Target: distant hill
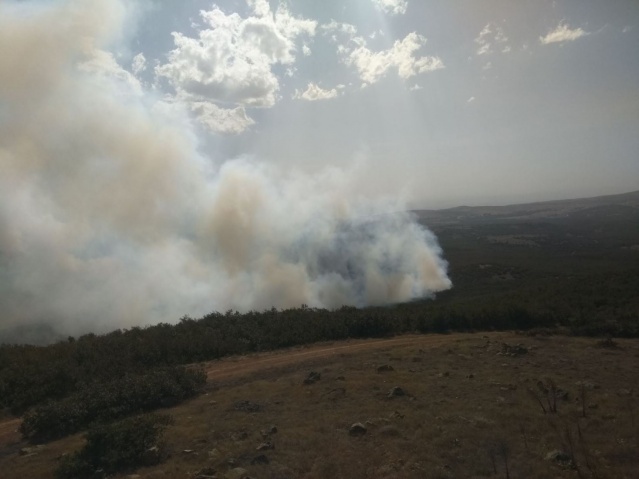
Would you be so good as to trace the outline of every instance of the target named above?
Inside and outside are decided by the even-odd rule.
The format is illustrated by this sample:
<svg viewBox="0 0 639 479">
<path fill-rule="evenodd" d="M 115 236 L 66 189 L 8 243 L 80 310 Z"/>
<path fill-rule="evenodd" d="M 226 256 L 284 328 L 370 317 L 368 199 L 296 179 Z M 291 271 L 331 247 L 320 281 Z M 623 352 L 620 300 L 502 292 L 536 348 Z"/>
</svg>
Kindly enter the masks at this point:
<svg viewBox="0 0 639 479">
<path fill-rule="evenodd" d="M 500 221 L 528 221 L 569 218 L 598 218 L 613 217 L 631 219 L 639 217 L 639 190 L 629 193 L 585 198 L 549 201 L 501 206 L 462 206 L 439 210 L 414 210 L 421 222 L 428 225 L 448 225 L 469 223 L 473 224 Z"/>
</svg>

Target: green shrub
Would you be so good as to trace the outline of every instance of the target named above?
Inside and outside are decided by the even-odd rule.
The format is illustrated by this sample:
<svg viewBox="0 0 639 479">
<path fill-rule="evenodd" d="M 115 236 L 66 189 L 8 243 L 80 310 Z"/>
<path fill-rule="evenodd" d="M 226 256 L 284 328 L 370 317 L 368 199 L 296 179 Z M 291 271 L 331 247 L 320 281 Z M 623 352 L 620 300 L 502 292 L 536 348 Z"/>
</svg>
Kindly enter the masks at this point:
<svg viewBox="0 0 639 479">
<path fill-rule="evenodd" d="M 95 477 L 95 471 L 101 470 L 106 474 L 111 474 L 159 462 L 164 455 L 162 437 L 164 429 L 171 421 L 171 417 L 164 415 L 147 415 L 129 418 L 112 424 L 95 426 L 85 434 L 86 444 L 82 449 L 74 454 L 63 459 L 56 471 L 56 477 L 63 479 L 79 479 Z"/>
<path fill-rule="evenodd" d="M 146 374 L 126 375 L 120 379 L 104 383 L 95 383 L 64 399 L 50 402 L 25 415 L 20 428 L 23 437 L 32 442 L 41 443 L 62 437 L 76 432 L 98 421 L 107 422 L 129 415 L 142 413 L 161 407 L 171 406 L 195 395 L 205 383 L 206 379 L 204 372 L 198 369 L 187 369 L 183 367 L 155 369 Z"/>
</svg>

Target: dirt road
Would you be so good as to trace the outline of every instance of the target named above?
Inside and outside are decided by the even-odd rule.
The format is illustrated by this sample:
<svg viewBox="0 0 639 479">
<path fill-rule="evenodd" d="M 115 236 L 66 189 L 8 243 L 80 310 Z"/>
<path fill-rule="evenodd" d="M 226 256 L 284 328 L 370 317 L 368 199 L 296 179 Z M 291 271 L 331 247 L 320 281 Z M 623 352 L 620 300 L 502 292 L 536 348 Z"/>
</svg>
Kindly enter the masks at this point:
<svg viewBox="0 0 639 479">
<path fill-rule="evenodd" d="M 233 379 L 267 370 L 282 368 L 308 361 L 325 359 L 334 356 L 349 355 L 374 349 L 382 349 L 395 346 L 413 345 L 419 348 L 433 348 L 460 339 L 474 337 L 469 333 L 459 333 L 450 335 L 408 335 L 387 339 L 374 339 L 339 341 L 312 345 L 307 347 L 297 347 L 293 349 L 251 354 L 246 356 L 231 357 L 203 363 L 209 381 L 216 381 Z"/>
</svg>

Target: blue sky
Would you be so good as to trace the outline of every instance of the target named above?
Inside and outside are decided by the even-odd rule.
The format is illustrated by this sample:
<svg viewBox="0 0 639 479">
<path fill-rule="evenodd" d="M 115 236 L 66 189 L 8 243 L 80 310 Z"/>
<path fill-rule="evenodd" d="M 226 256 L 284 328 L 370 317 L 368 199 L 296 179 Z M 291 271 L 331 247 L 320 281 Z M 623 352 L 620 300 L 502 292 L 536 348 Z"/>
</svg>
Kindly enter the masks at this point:
<svg viewBox="0 0 639 479">
<path fill-rule="evenodd" d="M 512 202 L 624 192 L 639 188 L 638 140 L 639 122 L 639 68 L 635 53 L 639 44 L 639 5 L 633 1 L 458 2 L 371 0 L 300 2 L 218 2 L 148 3 L 139 11 L 136 28 L 119 60 L 125 65 L 141 52 L 147 65 L 138 78 L 172 96 L 233 111 L 234 115 L 209 114 L 206 145 L 215 160 L 246 154 L 271 162 L 312 172 L 327 165 L 345 165 L 364 160 L 370 169 L 363 190 L 386 194 L 406 190 L 415 206 L 429 207 Z M 224 58 L 264 60 L 232 71 L 206 55 L 223 53 Z M 270 57 L 258 42 L 279 37 L 283 50 Z M 228 90 L 239 84 L 257 88 L 255 99 Z M 249 39 L 240 33 L 250 22 L 263 24 L 262 31 Z M 199 45 L 199 50 L 176 45 L 172 31 Z M 234 24 L 211 24 L 205 17 L 213 12 L 221 18 L 234 17 Z M 234 45 L 218 48 L 232 37 Z M 216 85 L 215 75 L 227 81 Z"/>
</svg>

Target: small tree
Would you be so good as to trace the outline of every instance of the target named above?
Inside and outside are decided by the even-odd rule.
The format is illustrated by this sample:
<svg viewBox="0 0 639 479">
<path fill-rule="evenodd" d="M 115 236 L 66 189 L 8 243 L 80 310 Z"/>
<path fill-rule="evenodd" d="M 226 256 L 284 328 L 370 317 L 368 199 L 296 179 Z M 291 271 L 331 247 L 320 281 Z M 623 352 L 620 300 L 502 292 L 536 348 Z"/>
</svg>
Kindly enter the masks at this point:
<svg viewBox="0 0 639 479">
<path fill-rule="evenodd" d="M 103 470 L 107 475 L 144 465 L 148 465 L 159 462 L 162 457 L 162 435 L 165 428 L 171 421 L 170 416 L 152 414 L 129 418 L 115 423 L 93 427 L 85 434 L 86 444 L 82 449 L 71 456 L 65 458 L 56 471 L 56 476 L 61 479 L 82 479 L 94 476 L 96 470 Z"/>
</svg>

